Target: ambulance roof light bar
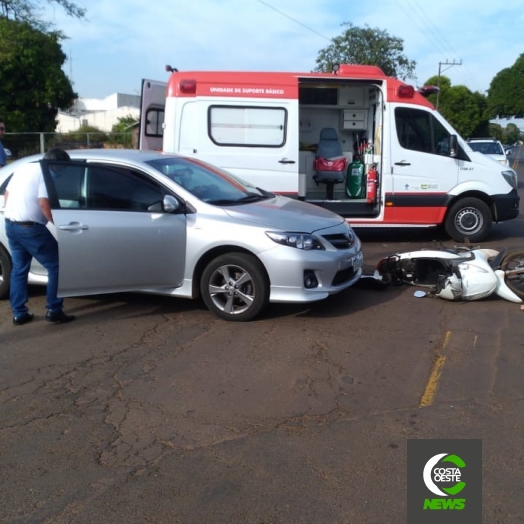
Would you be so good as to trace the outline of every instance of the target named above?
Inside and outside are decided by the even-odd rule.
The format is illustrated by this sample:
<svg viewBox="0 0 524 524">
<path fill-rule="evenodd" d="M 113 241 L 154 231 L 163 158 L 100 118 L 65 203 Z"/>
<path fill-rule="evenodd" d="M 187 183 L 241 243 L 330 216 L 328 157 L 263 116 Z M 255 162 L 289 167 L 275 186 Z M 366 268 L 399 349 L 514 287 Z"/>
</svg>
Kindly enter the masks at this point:
<svg viewBox="0 0 524 524">
<path fill-rule="evenodd" d="M 179 83 L 179 88 L 181 93 L 188 94 L 196 94 L 197 87 L 197 83 L 195 79 L 182 79 Z"/>
<path fill-rule="evenodd" d="M 400 98 L 408 99 L 414 97 L 415 91 L 414 87 L 410 85 L 402 84 L 397 87 L 397 96 Z"/>
</svg>

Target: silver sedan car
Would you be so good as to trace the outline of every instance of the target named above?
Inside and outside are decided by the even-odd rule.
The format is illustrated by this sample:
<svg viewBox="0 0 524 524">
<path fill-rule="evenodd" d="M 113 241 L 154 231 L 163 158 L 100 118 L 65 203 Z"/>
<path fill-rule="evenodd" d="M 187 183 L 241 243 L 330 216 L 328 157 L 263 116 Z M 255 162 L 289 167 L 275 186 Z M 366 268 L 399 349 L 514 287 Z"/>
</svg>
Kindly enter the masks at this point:
<svg viewBox="0 0 524 524">
<path fill-rule="evenodd" d="M 319 207 L 264 191 L 245 182 L 220 169 L 192 158 L 138 150 L 70 150 L 71 161 L 63 163 L 34 156 L 18 160 L 0 170 L 0 299 L 8 296 L 11 263 L 3 213 L 3 196 L 10 176 L 22 163 L 40 161 L 52 206 L 55 224 L 48 226 L 58 239 L 60 260 L 59 293 L 63 297 L 129 291 L 135 291 L 189 298 L 201 297 L 209 309 L 223 319 L 237 321 L 251 320 L 271 302 L 304 303 L 321 300 L 354 284 L 361 276 L 363 261 L 360 241 L 343 218 Z M 29 277 L 30 284 L 46 284 L 46 270 L 34 260 Z"/>
</svg>

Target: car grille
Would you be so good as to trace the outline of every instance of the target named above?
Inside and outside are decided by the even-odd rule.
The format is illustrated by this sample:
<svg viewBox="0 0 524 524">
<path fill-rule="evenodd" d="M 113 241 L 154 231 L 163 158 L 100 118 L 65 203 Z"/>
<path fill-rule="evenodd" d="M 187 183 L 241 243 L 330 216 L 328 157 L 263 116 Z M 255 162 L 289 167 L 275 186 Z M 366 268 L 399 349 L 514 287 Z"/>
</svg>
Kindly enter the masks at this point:
<svg viewBox="0 0 524 524">
<path fill-rule="evenodd" d="M 337 286 L 342 284 L 352 279 L 355 274 L 355 271 L 353 267 L 349 267 L 345 269 L 338 271 L 335 276 L 332 282 L 332 286 Z"/>
<path fill-rule="evenodd" d="M 331 244 L 337 249 L 341 250 L 344 249 L 348 249 L 352 247 L 354 243 L 354 239 L 352 235 L 342 234 L 334 234 L 330 235 L 326 235 L 322 237 Z"/>
</svg>

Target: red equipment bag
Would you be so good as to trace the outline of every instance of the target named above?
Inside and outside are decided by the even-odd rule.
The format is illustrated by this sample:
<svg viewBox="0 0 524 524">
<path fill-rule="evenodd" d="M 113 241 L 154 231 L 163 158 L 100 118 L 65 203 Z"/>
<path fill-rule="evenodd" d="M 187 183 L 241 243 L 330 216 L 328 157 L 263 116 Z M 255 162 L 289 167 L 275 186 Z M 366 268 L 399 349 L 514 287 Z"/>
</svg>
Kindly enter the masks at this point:
<svg viewBox="0 0 524 524">
<path fill-rule="evenodd" d="M 345 157 L 341 157 L 334 159 L 328 159 L 320 157 L 315 157 L 313 166 L 315 171 L 318 172 L 333 171 L 337 172 L 344 171 L 347 167 L 347 160 Z"/>
</svg>

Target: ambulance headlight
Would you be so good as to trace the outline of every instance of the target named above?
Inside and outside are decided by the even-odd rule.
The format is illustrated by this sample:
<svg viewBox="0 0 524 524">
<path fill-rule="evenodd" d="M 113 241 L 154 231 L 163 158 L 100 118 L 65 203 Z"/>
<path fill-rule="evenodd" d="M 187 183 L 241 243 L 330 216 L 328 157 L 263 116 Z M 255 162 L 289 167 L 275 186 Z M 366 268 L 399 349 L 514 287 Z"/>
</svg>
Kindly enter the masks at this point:
<svg viewBox="0 0 524 524">
<path fill-rule="evenodd" d="M 518 188 L 518 184 L 517 175 L 515 171 L 511 170 L 507 170 L 502 172 L 502 174 L 505 179 L 512 188 L 516 189 Z"/>
</svg>

